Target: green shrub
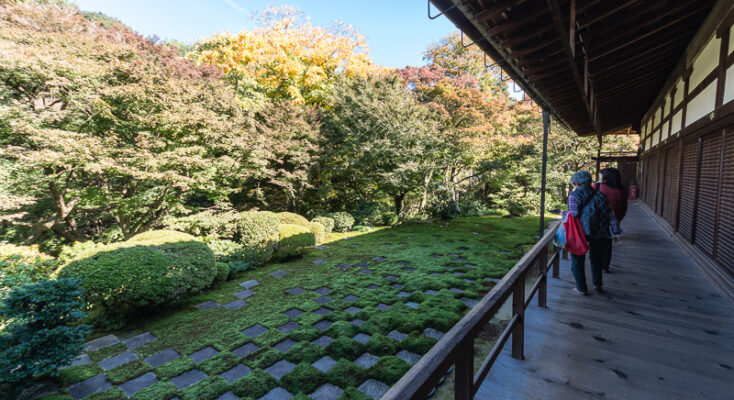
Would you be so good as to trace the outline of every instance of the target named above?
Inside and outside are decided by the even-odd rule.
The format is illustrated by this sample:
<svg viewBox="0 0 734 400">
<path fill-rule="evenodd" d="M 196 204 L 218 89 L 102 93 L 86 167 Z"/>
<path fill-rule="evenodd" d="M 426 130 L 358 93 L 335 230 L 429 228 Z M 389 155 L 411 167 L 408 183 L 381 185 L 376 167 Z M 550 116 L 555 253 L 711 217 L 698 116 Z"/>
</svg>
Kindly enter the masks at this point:
<svg viewBox="0 0 734 400">
<path fill-rule="evenodd" d="M 109 245 L 97 246 L 79 254 L 76 259 L 57 270 L 60 278 L 72 277 L 81 279 L 88 305 L 92 308 L 101 308 L 102 312 L 108 316 L 122 316 L 139 307 L 151 306 L 166 303 L 200 291 L 210 286 L 217 274 L 214 255 L 208 247 L 187 234 L 173 231 L 153 231 L 133 238 L 129 241 Z M 175 240 L 184 240 L 179 242 L 171 242 Z"/>
<path fill-rule="evenodd" d="M 271 259 L 278 246 L 279 236 L 279 220 L 275 213 L 269 212 L 245 212 L 239 214 L 237 222 L 237 236 L 236 240 L 244 246 L 241 255 L 242 261 L 252 267 L 257 267 L 265 264 Z"/>
<path fill-rule="evenodd" d="M 23 284 L 30 283 L 49 278 L 56 264 L 53 258 L 40 252 L 37 245 L 31 246 L 19 246 L 11 244 L 2 244 L 0 247 L 0 298 L 6 292 L 12 288 L 17 287 Z"/>
<path fill-rule="evenodd" d="M 288 224 L 299 225 L 308 228 L 310 227 L 309 222 L 306 218 L 300 215 L 294 213 L 288 212 L 281 212 L 276 214 L 279 220 L 280 224 Z"/>
<path fill-rule="evenodd" d="M 230 273 L 230 268 L 228 264 L 221 262 L 216 262 L 216 270 L 217 270 L 216 274 L 215 281 L 226 281 Z"/>
<path fill-rule="evenodd" d="M 354 218 L 354 224 L 359 225 L 373 226 L 382 222 L 381 214 L 380 209 L 378 203 L 364 201 L 360 201 L 357 206 L 356 210 L 352 214 Z"/>
<path fill-rule="evenodd" d="M 375 229 L 371 227 L 364 225 L 356 225 L 352 227 L 352 231 L 359 232 L 369 232 Z"/>
<path fill-rule="evenodd" d="M 320 216 L 312 219 L 311 222 L 315 222 L 319 223 L 323 225 L 325 229 L 325 233 L 328 234 L 332 232 L 334 228 L 334 223 L 335 225 L 334 219 L 329 217 Z"/>
<path fill-rule="evenodd" d="M 348 232 L 354 224 L 354 218 L 349 214 L 345 212 L 337 212 L 328 215 L 334 220 L 334 231 L 341 232 Z"/>
<path fill-rule="evenodd" d="M 236 211 L 206 210 L 181 217 L 175 217 L 169 218 L 165 221 L 165 225 L 170 229 L 186 232 L 198 236 L 205 236 L 220 239 L 233 239 L 237 233 L 237 222 L 240 214 Z"/>
<path fill-rule="evenodd" d="M 201 240 L 210 247 L 218 261 L 226 262 L 230 262 L 241 258 L 241 253 L 244 249 L 243 245 L 233 240 L 225 239 L 220 239 L 209 236 L 201 238 Z"/>
<path fill-rule="evenodd" d="M 325 228 L 323 225 L 317 222 L 311 222 L 310 225 L 311 232 L 314 234 L 316 243 L 322 243 L 326 235 Z"/>
<path fill-rule="evenodd" d="M 382 223 L 387 226 L 392 226 L 397 224 L 399 220 L 398 216 L 393 212 L 388 211 L 382 214 Z"/>
<path fill-rule="evenodd" d="M 282 260 L 294 257 L 301 256 L 305 253 L 307 249 L 316 245 L 315 236 L 309 229 L 299 225 L 285 224 L 280 226 L 280 238 L 275 259 Z"/>
<path fill-rule="evenodd" d="M 74 357 L 81 353 L 85 336 L 91 331 L 87 325 L 72 326 L 84 317 L 81 284 L 78 279 L 61 279 L 57 280 L 45 280 L 13 288 L 3 300 L 0 309 L 0 318 L 8 322 L 0 334 L 0 383 L 22 383 L 17 388 L 22 387 L 24 382 L 33 377 L 47 373 L 53 376 L 58 375 L 58 368 L 69 364 Z"/>
</svg>

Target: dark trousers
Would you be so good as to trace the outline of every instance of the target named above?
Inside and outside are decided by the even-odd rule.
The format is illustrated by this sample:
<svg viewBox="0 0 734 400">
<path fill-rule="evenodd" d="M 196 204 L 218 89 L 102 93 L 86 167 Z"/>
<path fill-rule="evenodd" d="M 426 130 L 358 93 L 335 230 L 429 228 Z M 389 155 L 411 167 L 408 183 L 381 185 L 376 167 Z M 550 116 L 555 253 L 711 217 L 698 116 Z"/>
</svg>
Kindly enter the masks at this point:
<svg viewBox="0 0 734 400">
<path fill-rule="evenodd" d="M 603 285 L 602 280 L 602 268 L 606 265 L 608 269 L 611 253 L 612 239 L 600 238 L 596 238 L 588 237 L 589 247 L 589 254 L 592 276 L 592 285 L 600 287 Z M 585 265 L 586 255 L 571 255 L 572 273 L 575 279 L 577 291 L 585 292 L 588 290 L 586 282 Z"/>
</svg>

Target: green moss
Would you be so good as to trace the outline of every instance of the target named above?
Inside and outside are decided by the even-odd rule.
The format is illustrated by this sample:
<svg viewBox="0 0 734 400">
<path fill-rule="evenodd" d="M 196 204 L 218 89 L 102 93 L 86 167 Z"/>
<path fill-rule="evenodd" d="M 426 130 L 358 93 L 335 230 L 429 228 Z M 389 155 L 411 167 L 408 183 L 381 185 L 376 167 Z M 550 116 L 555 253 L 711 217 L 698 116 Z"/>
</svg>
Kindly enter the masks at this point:
<svg viewBox="0 0 734 400">
<path fill-rule="evenodd" d="M 264 369 L 279 361 L 284 357 L 283 353 L 271 348 L 267 348 L 255 354 L 255 358 L 251 361 L 246 362 L 252 369 L 257 368 Z"/>
<path fill-rule="evenodd" d="M 95 376 L 103 372 L 102 368 L 96 364 L 90 364 L 88 365 L 74 366 L 63 369 L 59 371 L 59 376 L 58 378 L 62 386 L 68 386 L 77 383 Z"/>
<path fill-rule="evenodd" d="M 160 366 L 156 370 L 156 374 L 159 379 L 166 379 L 177 376 L 196 367 L 196 365 L 190 358 L 186 357 L 182 357 L 168 362 Z"/>
<path fill-rule="evenodd" d="M 229 385 L 227 381 L 220 376 L 210 376 L 186 390 L 182 398 L 184 400 L 210 400 L 215 399 L 229 390 Z"/>
<path fill-rule="evenodd" d="M 324 354 L 324 350 L 319 346 L 309 342 L 300 342 L 293 346 L 285 355 L 285 359 L 291 362 L 297 363 L 303 361 L 311 363 L 321 358 Z"/>
<path fill-rule="evenodd" d="M 397 342 L 379 333 L 375 333 L 366 344 L 366 349 L 369 353 L 380 356 L 385 355 L 391 355 L 396 353 L 397 346 Z"/>
<path fill-rule="evenodd" d="M 86 398 L 89 400 L 122 400 L 127 399 L 127 395 L 120 389 L 116 387 L 114 387 L 104 392 L 96 393 Z"/>
<path fill-rule="evenodd" d="M 138 359 L 114 368 L 108 371 L 107 372 L 107 379 L 113 384 L 119 384 L 141 375 L 152 370 L 151 366 L 141 359 Z"/>
<path fill-rule="evenodd" d="M 310 364 L 306 362 L 298 363 L 295 368 L 281 379 L 281 382 L 284 388 L 293 394 L 307 394 L 311 393 L 322 384 L 325 382 L 325 375 Z"/>
<path fill-rule="evenodd" d="M 367 379 L 367 371 L 363 368 L 345 359 L 340 359 L 337 363 L 326 375 L 327 381 L 342 388 L 352 386 L 358 386 Z"/>
<path fill-rule="evenodd" d="M 361 344 L 353 340 L 349 337 L 342 336 L 337 338 L 328 345 L 326 349 L 327 353 L 334 359 L 344 358 L 352 360 L 356 359 L 363 352 Z"/>
<path fill-rule="evenodd" d="M 369 372 L 372 377 L 389 385 L 393 385 L 395 383 L 411 368 L 406 362 L 395 356 L 389 356 L 387 357 L 382 357 L 375 365 L 370 368 Z"/>
<path fill-rule="evenodd" d="M 168 381 L 161 381 L 163 382 L 158 382 L 135 393 L 131 398 L 133 400 L 169 400 L 177 396 L 178 390 L 172 382 Z"/>
<path fill-rule="evenodd" d="M 88 353 L 89 356 L 92 361 L 98 362 L 105 359 L 110 357 L 121 353 L 127 350 L 127 347 L 123 343 L 119 343 L 114 345 L 103 348 L 97 351 Z"/>
<path fill-rule="evenodd" d="M 401 344 L 403 348 L 414 353 L 420 354 L 424 354 L 430 350 L 436 342 L 435 340 L 416 332 L 417 333 L 413 333 L 407 338 Z"/>
<path fill-rule="evenodd" d="M 39 398 L 39 400 L 73 400 L 73 399 L 70 395 L 57 393 L 57 394 L 44 395 L 44 396 Z"/>
<path fill-rule="evenodd" d="M 217 375 L 237 365 L 239 361 L 239 357 L 232 353 L 224 351 L 219 353 L 213 357 L 201 363 L 198 368 L 208 375 Z"/>
<path fill-rule="evenodd" d="M 371 398 L 367 396 L 363 393 L 358 390 L 357 387 L 348 387 L 344 392 L 342 396 L 338 399 L 341 400 L 372 400 Z"/>
<path fill-rule="evenodd" d="M 311 326 L 302 326 L 297 329 L 289 333 L 288 337 L 295 341 L 311 341 L 317 338 L 322 335 L 322 332 L 315 328 Z"/>
<path fill-rule="evenodd" d="M 339 321 L 334 323 L 327 329 L 326 334 L 334 338 L 342 336 L 352 337 L 358 333 L 359 329 L 354 325 L 347 321 Z"/>
<path fill-rule="evenodd" d="M 266 372 L 260 369 L 254 369 L 251 373 L 244 377 L 233 383 L 231 389 L 234 394 L 240 397 L 260 398 L 273 388 L 277 386 L 278 382 L 270 375 Z"/>
</svg>

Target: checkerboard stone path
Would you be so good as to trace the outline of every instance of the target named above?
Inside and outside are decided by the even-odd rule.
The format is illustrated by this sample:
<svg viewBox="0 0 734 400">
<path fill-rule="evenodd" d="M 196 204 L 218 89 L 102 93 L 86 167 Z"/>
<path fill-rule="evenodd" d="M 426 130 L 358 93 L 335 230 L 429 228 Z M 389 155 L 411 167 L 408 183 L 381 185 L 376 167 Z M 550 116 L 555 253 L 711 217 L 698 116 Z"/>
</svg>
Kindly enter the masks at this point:
<svg viewBox="0 0 734 400">
<path fill-rule="evenodd" d="M 133 349 L 151 342 L 155 341 L 157 338 L 149 332 L 145 332 L 145 333 L 135 336 L 122 342 L 127 346 L 128 349 Z"/>
<path fill-rule="evenodd" d="M 268 274 L 272 277 L 277 278 L 281 278 L 289 273 L 286 272 L 281 270 L 278 270 Z"/>
<path fill-rule="evenodd" d="M 196 369 L 185 372 L 178 376 L 171 378 L 170 380 L 179 390 L 187 388 L 199 382 L 208 376 L 198 369 Z"/>
<path fill-rule="evenodd" d="M 247 375 L 251 373 L 251 369 L 244 365 L 240 364 L 220 374 L 226 381 L 230 384 Z"/>
<path fill-rule="evenodd" d="M 115 335 L 111 334 L 87 342 L 84 344 L 85 348 L 85 351 L 90 352 L 94 352 L 106 347 L 114 345 L 120 343 L 120 341 Z"/>
<path fill-rule="evenodd" d="M 333 368 L 338 362 L 329 356 L 325 356 L 311 364 L 316 368 L 316 369 L 325 374 Z"/>
<path fill-rule="evenodd" d="M 286 390 L 280 387 L 277 387 L 268 392 L 267 394 L 257 400 L 288 400 L 293 398 L 293 395 Z"/>
<path fill-rule="evenodd" d="M 360 385 L 357 389 L 369 397 L 376 400 L 381 398 L 390 388 L 389 386 L 382 382 L 373 379 L 369 379 Z"/>
<path fill-rule="evenodd" d="M 239 397 L 235 395 L 231 392 L 227 392 L 217 398 L 216 400 L 239 400 Z"/>
<path fill-rule="evenodd" d="M 242 333 L 252 338 L 256 337 L 268 331 L 269 330 L 265 327 L 259 324 L 256 324 L 242 331 Z"/>
<path fill-rule="evenodd" d="M 219 352 L 211 346 L 206 347 L 201 349 L 189 355 L 189 358 L 198 364 L 210 358 L 215 356 Z"/>
<path fill-rule="evenodd" d="M 364 353 L 358 358 L 353 362 L 357 365 L 365 368 L 369 368 L 376 364 L 379 360 L 379 357 L 373 355 L 368 353 Z"/>
<path fill-rule="evenodd" d="M 286 316 L 290 319 L 294 319 L 304 313 L 305 312 L 301 310 L 296 308 L 293 308 L 281 313 Z"/>
<path fill-rule="evenodd" d="M 306 290 L 300 287 L 296 287 L 286 290 L 286 292 L 292 295 L 298 296 L 305 292 Z"/>
<path fill-rule="evenodd" d="M 211 301 L 206 301 L 195 306 L 200 310 L 202 310 L 202 311 L 220 307 L 222 305 L 217 302 L 213 301 L 209 300 Z"/>
<path fill-rule="evenodd" d="M 251 289 L 257 286 L 261 283 L 256 280 L 250 280 L 240 283 L 240 286 L 246 289 Z"/>
<path fill-rule="evenodd" d="M 282 360 L 277 362 L 264 370 L 275 378 L 279 380 L 288 373 L 294 369 L 296 365 L 292 363 L 285 360 Z"/>
<path fill-rule="evenodd" d="M 168 362 L 180 357 L 180 356 L 173 348 L 169 348 L 160 352 L 145 358 L 145 362 L 146 362 L 154 368 L 156 368 Z"/>
<path fill-rule="evenodd" d="M 328 383 L 322 385 L 308 396 L 314 400 L 336 400 L 340 398 L 343 394 L 343 390 L 338 387 Z"/>
<path fill-rule="evenodd" d="M 128 381 L 118 386 L 128 397 L 139 391 L 145 388 L 154 384 L 158 382 L 156 375 L 152 372 L 148 372 L 148 373 Z"/>
<path fill-rule="evenodd" d="M 224 304 L 222 307 L 223 307 L 230 310 L 235 310 L 239 309 L 248 305 L 249 304 L 245 301 L 240 299 L 241 300 L 236 300 L 229 303 Z"/>
<path fill-rule="evenodd" d="M 232 353 L 233 353 L 239 357 L 243 358 L 253 353 L 259 349 L 260 347 L 257 345 L 253 343 L 247 343 L 233 350 Z"/>
<path fill-rule="evenodd" d="M 284 353 L 288 351 L 289 349 L 297 344 L 295 341 L 288 338 L 287 338 L 273 346 L 274 349 Z"/>
<path fill-rule="evenodd" d="M 106 374 L 101 374 L 75 384 L 67 388 L 67 389 L 73 400 L 77 400 L 82 399 L 95 393 L 103 392 L 113 387 L 107 380 Z"/>
<path fill-rule="evenodd" d="M 138 356 L 134 353 L 128 350 L 116 355 L 103 360 L 98 363 L 101 368 L 106 371 L 134 360 L 138 359 Z"/>
<path fill-rule="evenodd" d="M 319 347 L 326 348 L 334 339 L 328 336 L 324 335 L 312 341 L 312 343 L 319 346 Z"/>
</svg>

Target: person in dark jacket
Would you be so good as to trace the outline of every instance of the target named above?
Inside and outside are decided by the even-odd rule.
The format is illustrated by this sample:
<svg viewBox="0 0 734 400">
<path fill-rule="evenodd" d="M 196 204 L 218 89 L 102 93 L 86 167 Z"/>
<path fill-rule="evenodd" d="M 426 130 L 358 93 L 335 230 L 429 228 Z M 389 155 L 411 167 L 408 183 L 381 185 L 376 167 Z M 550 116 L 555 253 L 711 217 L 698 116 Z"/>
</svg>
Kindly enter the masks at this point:
<svg viewBox="0 0 734 400">
<path fill-rule="evenodd" d="M 606 168 L 600 171 L 600 181 L 596 186 L 597 190 L 604 194 L 619 224 L 626 215 L 628 205 L 627 202 L 627 193 L 625 188 L 621 182 L 621 175 L 616 168 Z M 602 270 L 608 274 L 610 271 L 610 264 L 613 246 L 608 246 L 608 253 L 603 254 L 602 259 Z"/>
<path fill-rule="evenodd" d="M 610 207 L 605 196 L 592 187 L 592 175 L 587 171 L 577 171 L 570 180 L 576 189 L 570 194 L 568 203 L 569 213 L 575 217 L 579 218 L 589 245 L 589 253 L 592 275 L 592 284 L 598 292 L 603 292 L 602 271 L 603 255 L 608 252 L 607 247 L 612 246 L 612 237 L 620 233 L 618 224 L 613 212 Z M 586 255 L 572 255 L 572 270 L 576 283 L 574 291 L 580 294 L 588 293 L 586 282 L 585 271 L 585 263 Z"/>
</svg>

